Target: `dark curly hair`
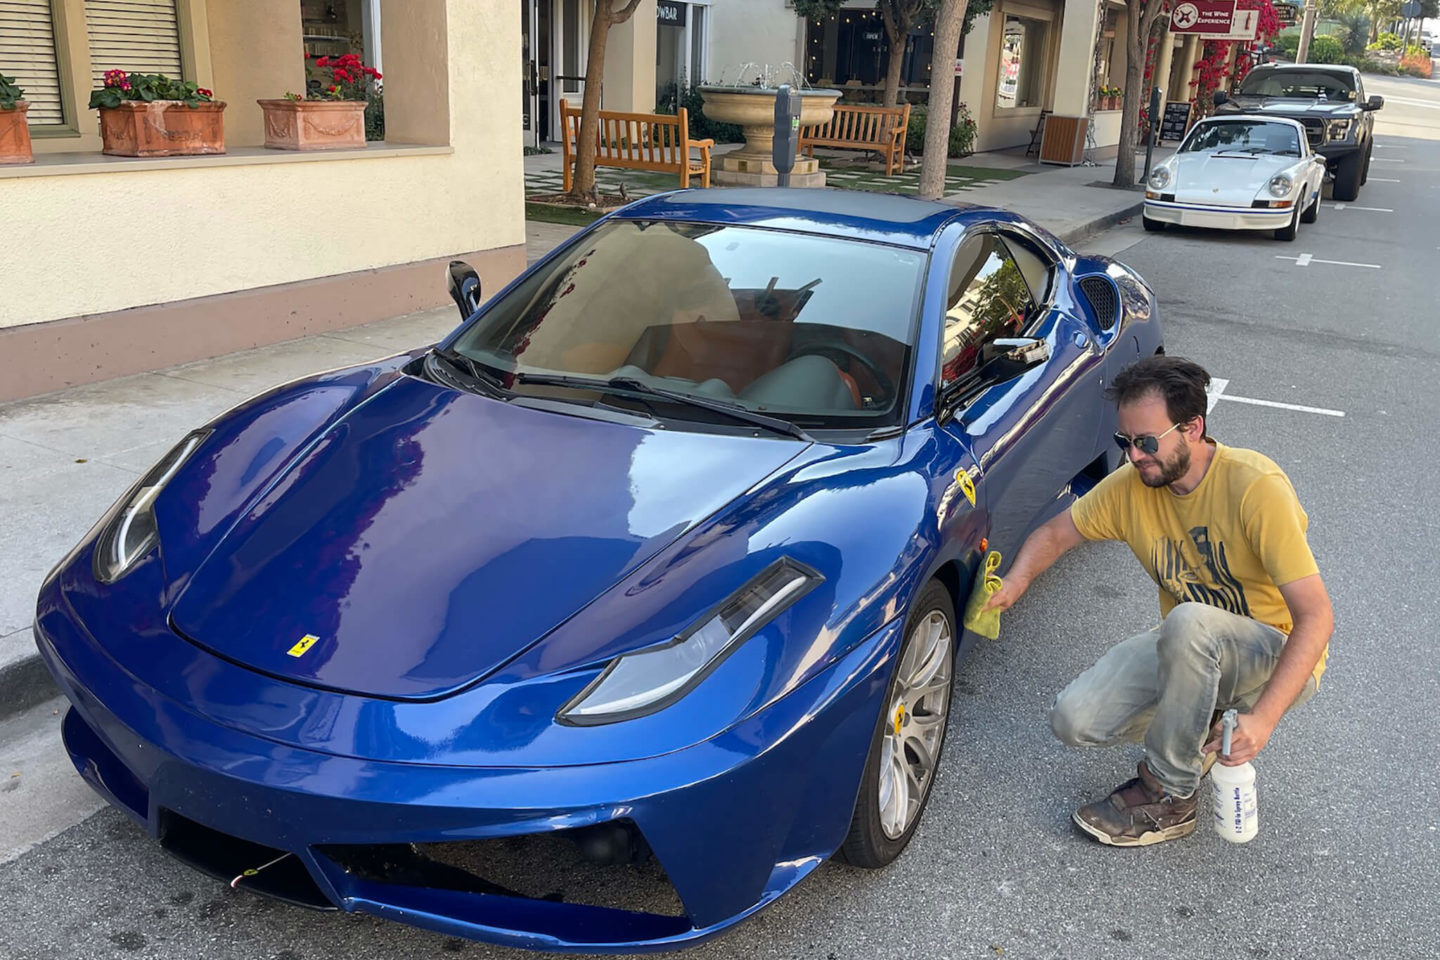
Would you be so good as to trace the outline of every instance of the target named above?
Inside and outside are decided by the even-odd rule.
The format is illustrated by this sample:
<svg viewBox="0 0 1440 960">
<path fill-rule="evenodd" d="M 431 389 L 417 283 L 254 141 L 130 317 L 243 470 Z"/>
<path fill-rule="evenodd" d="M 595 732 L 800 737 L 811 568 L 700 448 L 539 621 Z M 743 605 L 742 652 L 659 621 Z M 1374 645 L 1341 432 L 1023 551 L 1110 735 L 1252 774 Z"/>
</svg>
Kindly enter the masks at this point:
<svg viewBox="0 0 1440 960">
<path fill-rule="evenodd" d="M 1211 378 L 1201 366 L 1187 359 L 1162 354 L 1144 358 L 1125 368 L 1117 375 L 1106 390 L 1106 397 L 1120 405 L 1139 400 L 1154 393 L 1164 399 L 1168 415 L 1173 423 L 1184 423 L 1198 417 L 1202 419 L 1202 436 L 1208 436 L 1207 407 L 1208 400 L 1206 390 Z"/>
</svg>

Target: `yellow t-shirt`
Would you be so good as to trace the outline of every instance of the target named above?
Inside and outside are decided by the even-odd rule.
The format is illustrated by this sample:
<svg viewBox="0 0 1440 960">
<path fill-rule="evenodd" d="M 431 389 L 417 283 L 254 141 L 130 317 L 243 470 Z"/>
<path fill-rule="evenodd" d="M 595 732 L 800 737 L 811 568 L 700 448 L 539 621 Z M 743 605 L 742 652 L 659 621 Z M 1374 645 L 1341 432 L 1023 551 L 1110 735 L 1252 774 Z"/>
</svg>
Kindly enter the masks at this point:
<svg viewBox="0 0 1440 960">
<path fill-rule="evenodd" d="M 1293 626 L 1291 614 L 1278 587 L 1319 572 L 1306 538 L 1308 519 L 1286 474 L 1271 460 L 1256 452 L 1215 443 L 1212 461 L 1199 485 L 1187 495 L 1177 495 L 1167 487 L 1149 488 L 1128 461 L 1070 507 L 1078 531 L 1089 540 L 1124 540 L 1158 585 L 1162 618 L 1181 602 L 1203 602 L 1271 625 L 1288 635 Z M 1317 685 L 1326 665 L 1328 645 L 1313 671 Z"/>
</svg>

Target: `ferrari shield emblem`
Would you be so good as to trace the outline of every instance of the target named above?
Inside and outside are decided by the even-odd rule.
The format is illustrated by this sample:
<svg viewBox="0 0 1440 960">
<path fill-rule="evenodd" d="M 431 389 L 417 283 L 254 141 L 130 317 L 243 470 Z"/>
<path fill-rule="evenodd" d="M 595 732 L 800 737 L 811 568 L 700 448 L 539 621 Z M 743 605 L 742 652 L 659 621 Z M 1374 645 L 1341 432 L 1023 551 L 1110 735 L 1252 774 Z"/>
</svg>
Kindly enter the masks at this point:
<svg viewBox="0 0 1440 960">
<path fill-rule="evenodd" d="M 292 657 L 300 657 L 305 653 L 318 641 L 319 637 L 314 635 L 307 634 L 292 646 L 288 651 L 288 655 Z"/>
<path fill-rule="evenodd" d="M 972 507 L 976 504 L 976 490 L 973 479 L 967 471 L 962 469 L 955 472 L 955 479 L 964 495 Z"/>
</svg>

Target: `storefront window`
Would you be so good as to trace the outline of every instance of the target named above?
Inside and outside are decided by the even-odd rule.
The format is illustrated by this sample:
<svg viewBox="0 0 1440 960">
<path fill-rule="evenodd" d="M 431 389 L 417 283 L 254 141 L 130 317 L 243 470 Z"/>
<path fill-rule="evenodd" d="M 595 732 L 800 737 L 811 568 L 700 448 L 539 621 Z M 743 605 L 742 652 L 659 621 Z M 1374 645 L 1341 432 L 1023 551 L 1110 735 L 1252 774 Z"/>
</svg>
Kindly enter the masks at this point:
<svg viewBox="0 0 1440 960">
<path fill-rule="evenodd" d="M 1039 107 L 1043 93 L 1045 41 L 1048 24 L 1042 21 L 1012 16 L 1006 16 L 1001 43 L 996 108 Z"/>
<path fill-rule="evenodd" d="M 304 52 L 307 57 L 337 57 L 349 54 L 359 55 L 365 64 L 384 72 L 381 50 L 379 0 L 300 0 Z M 372 141 L 384 140 L 383 79 L 371 90 L 365 115 L 366 139 Z M 307 92 L 313 95 L 319 91 L 320 80 L 311 76 L 307 81 Z"/>
</svg>

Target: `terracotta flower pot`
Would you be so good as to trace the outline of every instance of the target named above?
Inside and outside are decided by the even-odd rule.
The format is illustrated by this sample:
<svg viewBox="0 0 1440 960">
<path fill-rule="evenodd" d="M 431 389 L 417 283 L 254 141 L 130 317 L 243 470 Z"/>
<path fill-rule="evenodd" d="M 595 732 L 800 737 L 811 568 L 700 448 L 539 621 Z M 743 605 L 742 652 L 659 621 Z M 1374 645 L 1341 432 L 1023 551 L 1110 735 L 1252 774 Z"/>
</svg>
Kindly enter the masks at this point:
<svg viewBox="0 0 1440 960">
<path fill-rule="evenodd" d="M 225 153 L 223 122 L 224 101 L 202 102 L 192 109 L 179 100 L 158 101 L 125 101 L 115 108 L 100 108 L 102 152 L 109 155 L 136 157 L 155 157 Z"/>
<path fill-rule="evenodd" d="M 22 100 L 17 102 L 13 109 L 0 109 L 0 164 L 16 164 L 33 162 L 33 153 L 26 115 L 30 104 Z"/>
<path fill-rule="evenodd" d="M 365 101 L 268 99 L 258 101 L 264 113 L 265 148 L 296 150 L 353 149 L 366 147 L 364 113 L 367 105 Z"/>
</svg>

